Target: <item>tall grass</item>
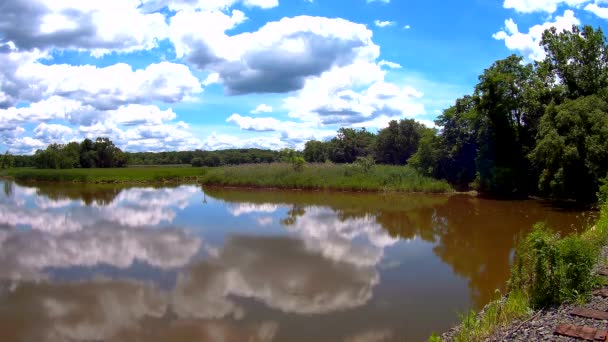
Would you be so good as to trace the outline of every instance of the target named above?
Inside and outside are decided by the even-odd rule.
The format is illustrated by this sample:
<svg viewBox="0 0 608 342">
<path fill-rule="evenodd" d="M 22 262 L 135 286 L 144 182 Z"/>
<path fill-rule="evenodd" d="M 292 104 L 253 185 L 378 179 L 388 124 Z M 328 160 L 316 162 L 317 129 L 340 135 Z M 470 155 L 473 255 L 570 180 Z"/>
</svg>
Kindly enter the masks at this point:
<svg viewBox="0 0 608 342">
<path fill-rule="evenodd" d="M 299 171 L 294 169 L 293 165 L 285 163 L 277 163 L 273 164 L 256 164 L 210 168 L 204 168 L 201 182 L 206 185 L 255 187 L 262 188 L 337 190 L 350 191 L 389 191 L 412 192 L 430 192 L 439 193 L 452 192 L 453 190 L 447 182 L 423 176 L 413 169 L 406 166 L 397 166 L 375 165 L 366 170 L 360 168 L 355 165 L 321 164 L 307 164 Z"/>
<path fill-rule="evenodd" d="M 111 168 L 103 169 L 99 168 L 83 169 L 48 169 L 16 168 L 3 171 L 3 175 L 13 178 L 18 181 L 60 182 L 89 183 L 150 183 L 173 182 L 191 182 L 200 180 L 202 173 L 201 168 L 183 167 L 153 167 L 145 168 L 142 167 L 138 168 Z"/>
</svg>

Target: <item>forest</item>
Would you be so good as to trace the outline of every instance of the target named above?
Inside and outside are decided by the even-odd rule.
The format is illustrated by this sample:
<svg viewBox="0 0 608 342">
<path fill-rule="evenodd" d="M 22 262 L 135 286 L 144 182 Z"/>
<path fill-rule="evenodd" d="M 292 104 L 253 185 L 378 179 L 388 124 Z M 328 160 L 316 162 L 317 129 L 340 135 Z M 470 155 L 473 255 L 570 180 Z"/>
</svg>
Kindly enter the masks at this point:
<svg viewBox="0 0 608 342">
<path fill-rule="evenodd" d="M 334 138 L 328 141 L 308 141 L 302 151 L 287 149 L 276 151 L 253 149 L 239 149 L 215 151 L 144 152 L 140 153 L 122 152 L 107 138 L 69 143 L 65 145 L 53 144 L 46 149 L 37 151 L 34 156 L 11 156 L 7 154 L 0 160 L 2 166 L 34 166 L 40 168 L 122 167 L 128 165 L 157 165 L 190 164 L 194 166 L 216 166 L 287 161 L 300 156 L 310 163 L 352 163 L 362 158 L 377 164 L 410 165 L 424 175 L 446 180 L 460 190 L 474 189 L 483 194 L 501 197 L 521 197 L 536 195 L 558 199 L 571 199 L 587 202 L 596 200 L 598 192 L 608 194 L 608 46 L 602 30 L 587 26 L 574 26 L 571 31 L 558 32 L 555 28 L 544 31 L 541 43 L 546 55 L 544 60 L 528 63 L 522 57 L 515 55 L 496 61 L 480 75 L 472 93 L 458 99 L 435 120 L 437 129 L 427 127 L 410 118 L 392 122 L 376 133 L 364 129 L 340 128 Z"/>
</svg>

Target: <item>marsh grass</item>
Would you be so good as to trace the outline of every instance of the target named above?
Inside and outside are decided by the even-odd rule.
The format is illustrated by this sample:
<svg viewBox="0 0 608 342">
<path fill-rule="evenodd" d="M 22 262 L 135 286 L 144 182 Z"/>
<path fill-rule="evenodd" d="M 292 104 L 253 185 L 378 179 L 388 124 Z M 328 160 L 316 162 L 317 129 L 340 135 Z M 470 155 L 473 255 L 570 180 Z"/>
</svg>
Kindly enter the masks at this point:
<svg viewBox="0 0 608 342">
<path fill-rule="evenodd" d="M 452 188 L 447 182 L 423 176 L 410 167 L 402 166 L 372 165 L 364 169 L 358 165 L 324 164 L 307 164 L 296 173 L 292 165 L 287 163 L 275 163 L 273 164 L 255 164 L 209 168 L 203 168 L 202 183 L 206 185 L 227 186 L 235 186 L 265 188 L 325 190 L 360 191 L 387 191 L 441 193 L 452 192 Z"/>
<path fill-rule="evenodd" d="M 17 168 L 4 170 L 3 175 L 13 178 L 18 181 L 57 182 L 90 183 L 151 183 L 174 182 L 194 182 L 199 180 L 202 174 L 201 168 L 183 167 L 138 167 L 136 168 L 109 168 L 71 169 L 49 169 Z"/>
</svg>

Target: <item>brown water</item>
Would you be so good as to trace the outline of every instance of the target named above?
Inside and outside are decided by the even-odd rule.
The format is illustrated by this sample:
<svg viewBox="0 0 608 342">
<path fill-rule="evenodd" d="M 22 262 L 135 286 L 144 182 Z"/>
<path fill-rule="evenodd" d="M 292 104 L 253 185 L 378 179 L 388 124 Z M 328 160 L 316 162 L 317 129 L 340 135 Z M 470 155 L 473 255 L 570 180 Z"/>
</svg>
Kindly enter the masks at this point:
<svg viewBox="0 0 608 342">
<path fill-rule="evenodd" d="M 423 341 L 434 331 L 444 331 L 457 321 L 457 314 L 469 308 L 480 308 L 497 294 L 507 279 L 516 238 L 540 220 L 565 233 L 591 222 L 594 213 L 554 208 L 539 201 L 495 201 L 463 196 L 400 195 L 226 190 L 184 186 L 172 188 L 119 188 L 111 186 L 22 186 L 5 181 L 0 199 L 0 341 Z"/>
</svg>

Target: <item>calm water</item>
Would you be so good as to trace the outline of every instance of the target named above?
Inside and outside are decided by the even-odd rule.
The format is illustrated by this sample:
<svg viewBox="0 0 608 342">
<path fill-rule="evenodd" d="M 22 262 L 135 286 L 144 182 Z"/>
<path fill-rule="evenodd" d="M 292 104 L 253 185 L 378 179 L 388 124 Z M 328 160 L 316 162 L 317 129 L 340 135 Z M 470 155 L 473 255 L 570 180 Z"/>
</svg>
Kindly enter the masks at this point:
<svg viewBox="0 0 608 342">
<path fill-rule="evenodd" d="M 457 320 L 457 313 L 472 307 L 477 309 L 493 298 L 507 278 L 516 238 L 536 221 L 544 221 L 566 233 L 589 222 L 592 213 L 555 209 L 538 201 L 492 201 L 463 196 L 396 195 L 260 191 L 256 192 L 183 186 L 172 188 L 129 188 L 73 186 L 24 186 L 6 182 L 0 195 L 0 341 L 423 341 L 431 332 L 446 330 Z"/>
</svg>

